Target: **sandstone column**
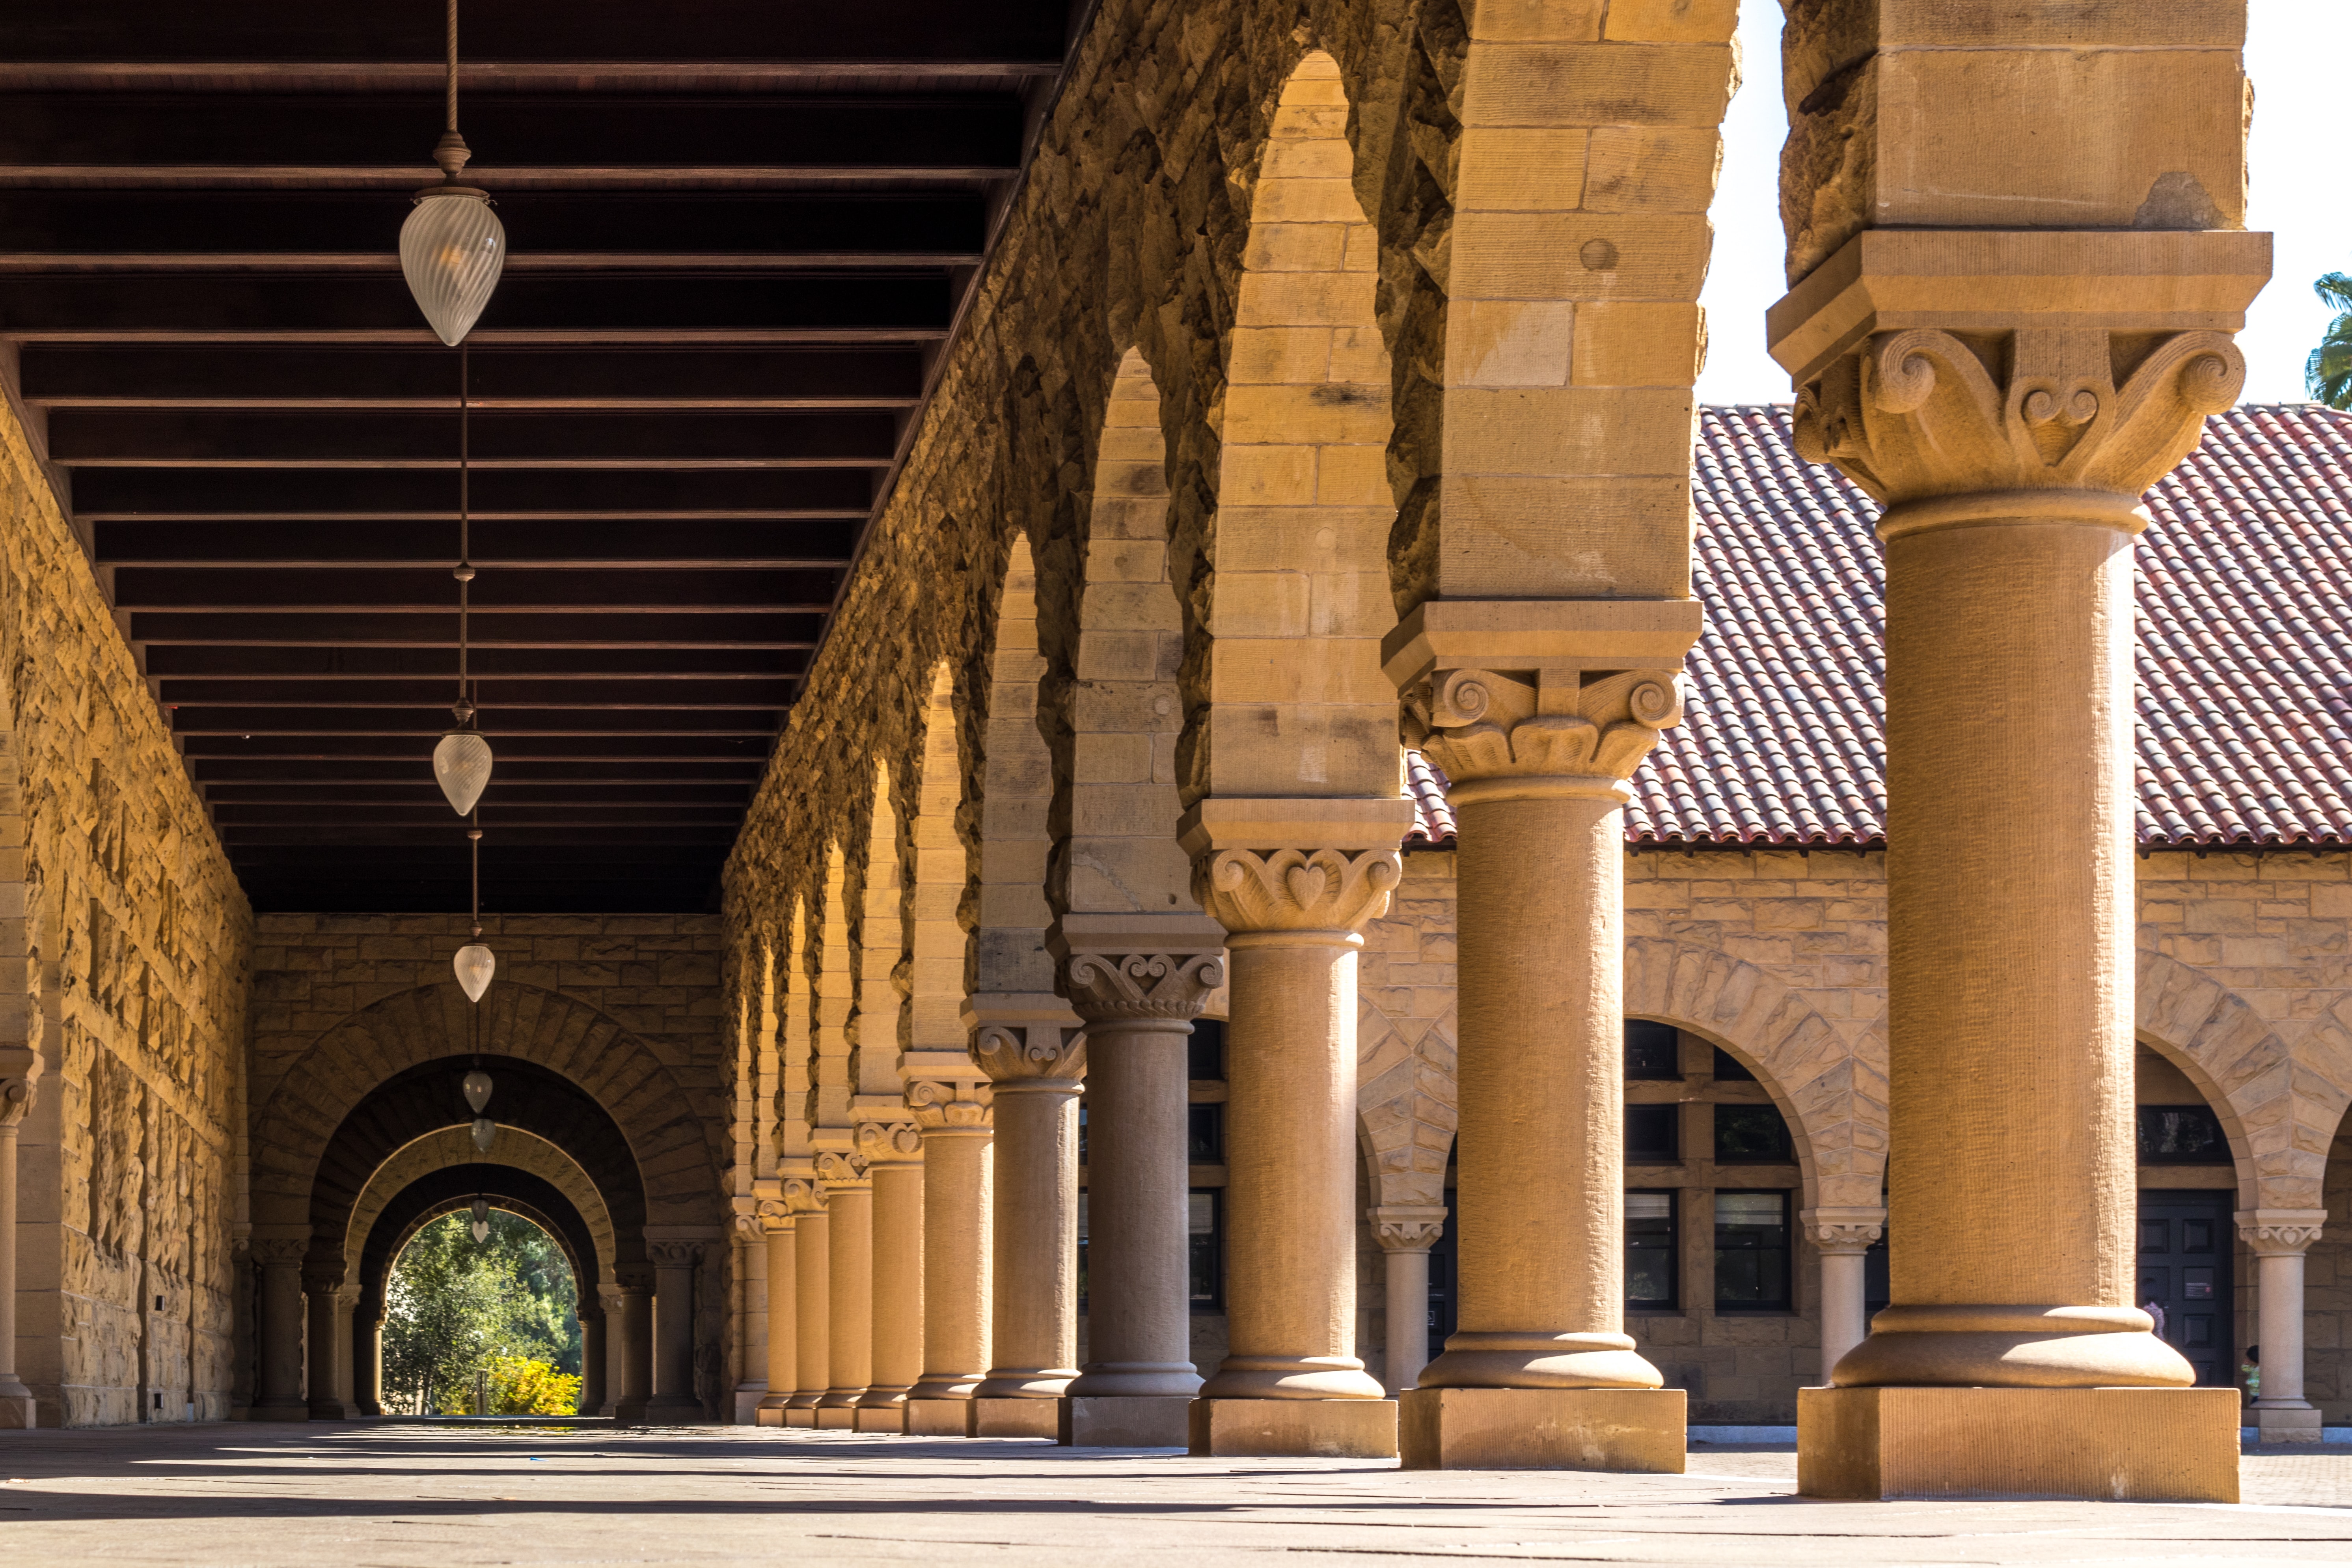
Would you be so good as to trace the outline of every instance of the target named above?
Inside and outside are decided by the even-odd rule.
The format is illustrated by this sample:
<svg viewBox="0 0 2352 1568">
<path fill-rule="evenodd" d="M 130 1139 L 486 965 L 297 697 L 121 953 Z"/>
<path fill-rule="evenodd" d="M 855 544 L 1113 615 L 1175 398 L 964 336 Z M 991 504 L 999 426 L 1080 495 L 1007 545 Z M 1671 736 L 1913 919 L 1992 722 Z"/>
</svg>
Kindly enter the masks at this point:
<svg viewBox="0 0 2352 1568">
<path fill-rule="evenodd" d="M 1678 668 L 1700 626 L 1694 600 L 1608 602 L 1436 601 L 1412 610 L 1389 639 L 1389 670 L 1407 694 L 1411 733 L 1446 776 L 1458 829 L 1459 956 L 1457 1330 L 1400 1407 L 1401 1446 L 1407 1468 L 1510 1467 L 1681 1471 L 1685 1403 L 1622 1332 L 1622 811 L 1631 775 L 1681 710 Z"/>
<path fill-rule="evenodd" d="M 2258 1258 L 2258 1330 L 2253 1342 L 2260 1346 L 2261 1392 L 2253 1408 L 2262 1443 L 2321 1443 L 2321 1412 L 2305 1397 L 2305 1258 L 2310 1246 L 2320 1238 L 2327 1216 L 2326 1210 L 2255 1209 L 2236 1214 L 2239 1234 Z"/>
<path fill-rule="evenodd" d="M 923 1235 L 925 1173 L 922 1141 L 914 1122 L 864 1122 L 858 1131 L 859 1151 L 866 1157 L 872 1184 L 871 1347 L 870 1384 L 856 1404 L 855 1430 L 903 1434 L 907 1429 L 907 1403 L 924 1372 Z"/>
<path fill-rule="evenodd" d="M 601 1415 L 606 1400 L 608 1351 L 605 1331 L 606 1321 L 600 1292 L 597 1299 L 581 1300 L 580 1321 L 582 1335 L 581 1371 L 582 1384 L 575 1408 L 582 1416 Z M 379 1357 L 381 1322 L 377 1323 Z"/>
<path fill-rule="evenodd" d="M 1231 994 L 1227 1027 L 1227 1299 L 1230 1351 L 1192 1408 L 1191 1447 L 1195 1454 L 1385 1457 L 1396 1452 L 1395 1405 L 1356 1355 L 1357 961 L 1362 926 L 1383 912 L 1401 877 L 1400 844 L 1411 808 L 1399 800 L 1204 801 L 1186 816 L 1182 843 L 1194 858 L 1195 900 L 1226 930 Z M 1255 847 L 1302 843 L 1326 846 L 1311 849 Z"/>
<path fill-rule="evenodd" d="M 362 1300 L 358 1304 L 354 1361 L 356 1382 L 355 1401 L 360 1415 L 376 1418 L 385 1414 L 382 1402 L 382 1332 L 384 1322 L 380 1300 Z"/>
<path fill-rule="evenodd" d="M 1087 1026 L 1089 1360 L 1067 1389 L 1059 1426 L 1061 1441 L 1076 1446 L 1183 1447 L 1189 1441 L 1189 1406 L 1202 1382 L 1190 1358 L 1188 1094 L 1191 1021 L 1224 981 L 1221 931 L 1203 918 L 1183 919 L 1184 931 L 1155 931 L 1148 919 L 1072 915 L 1058 933 L 1072 1005 Z M 1190 937 L 1194 946 L 1126 952 L 1120 937 Z"/>
<path fill-rule="evenodd" d="M 842 1151 L 819 1153 L 815 1163 L 827 1195 L 829 1314 L 828 1387 L 815 1406 L 816 1426 L 852 1430 L 856 1405 L 871 1382 L 873 1291 L 872 1239 L 872 1183 L 863 1158 Z"/>
<path fill-rule="evenodd" d="M 1370 1215 L 1384 1260 L 1385 1383 L 1392 1398 L 1413 1387 L 1428 1361 L 1429 1249 L 1443 1235 L 1447 1211 L 1442 1207 L 1382 1206 L 1373 1208 Z"/>
<path fill-rule="evenodd" d="M 621 1422 L 633 1425 L 645 1422 L 653 1385 L 653 1270 L 642 1265 L 617 1268 L 614 1310 L 608 1313 L 608 1322 L 617 1341 L 618 1387 L 614 1392 L 610 1414 Z"/>
<path fill-rule="evenodd" d="M 970 1436 L 973 1397 L 990 1366 L 991 1237 L 994 1175 L 992 1089 L 985 1082 L 925 1080 L 910 1084 L 906 1097 L 921 1135 L 924 1160 L 923 1285 L 925 1370 L 908 1397 L 906 1432 L 910 1436 Z"/>
<path fill-rule="evenodd" d="M 337 1300 L 345 1274 L 339 1259 L 331 1268 L 305 1266 L 299 1274 L 307 1302 L 307 1331 L 306 1355 L 309 1417 L 319 1420 L 340 1420 L 347 1417 L 338 1384 L 337 1331 L 340 1317 Z"/>
<path fill-rule="evenodd" d="M 0 1048 L 0 1429 L 31 1429 L 36 1424 L 35 1398 L 16 1371 L 16 1327 L 17 1149 L 19 1130 L 31 1109 L 41 1066 L 38 1052 L 18 1047 Z"/>
<path fill-rule="evenodd" d="M 1827 1385 L 1837 1362 L 1866 1336 L 1864 1269 L 1866 1253 L 1883 1236 L 1885 1218 L 1883 1210 L 1818 1208 L 1801 1212 L 1800 1223 L 1820 1255 L 1821 1331 L 1821 1384 Z"/>
<path fill-rule="evenodd" d="M 756 1412 L 769 1392 L 770 1310 L 767 1300 L 767 1252 L 765 1230 L 756 1196 L 737 1200 L 746 1206 L 733 1216 L 736 1234 L 730 1255 L 739 1310 L 736 1321 L 740 1377 L 733 1393 L 732 1425 L 756 1425 Z"/>
<path fill-rule="evenodd" d="M 815 1427 L 818 1407 L 830 1387 L 831 1251 L 826 1192 L 822 1184 L 810 1181 L 795 1200 L 788 1183 L 787 1194 L 795 1209 L 794 1263 L 796 1313 L 796 1386 L 784 1409 L 785 1426 Z"/>
<path fill-rule="evenodd" d="M 767 1391 L 754 1413 L 755 1425 L 782 1426 L 785 1409 L 797 1387 L 797 1290 L 795 1264 L 796 1216 L 782 1196 L 780 1183 L 777 1197 L 761 1199 L 757 1212 L 763 1230 L 762 1259 L 766 1274 Z"/>
<path fill-rule="evenodd" d="M 307 1226 L 268 1236 L 256 1235 L 249 1243 L 250 1253 L 261 1270 L 257 1331 L 258 1367 L 252 1419 L 298 1421 L 310 1418 L 303 1386 L 305 1308 L 301 1268 L 309 1247 Z"/>
<path fill-rule="evenodd" d="M 707 1419 L 706 1410 L 695 1392 L 695 1287 L 704 1243 L 695 1240 L 647 1237 L 647 1253 L 655 1267 L 652 1389 L 643 1419 L 649 1425 L 699 1425 Z"/>
<path fill-rule="evenodd" d="M 975 1436 L 1056 1436 L 1060 1398 L 1076 1374 L 1076 1265 L 1077 1104 L 1087 1057 L 1082 1034 L 1057 1022 L 1041 1021 L 1021 1026 L 988 1025 L 978 1030 L 973 1051 L 992 1081 L 995 1126 L 992 1368 L 974 1394 L 971 1433 Z"/>
<path fill-rule="evenodd" d="M 2244 369 L 2229 335 L 2267 270 L 2267 237 L 2239 234 L 1871 231 L 1856 237 L 1772 310 L 1773 351 L 1798 381 L 1793 437 L 1801 454 L 1836 465 L 1881 502 L 1885 559 L 1890 1179 L 1892 1301 L 1821 1387 L 1800 1394 L 1800 1490 L 1835 1497 L 2024 1491 L 2113 1498 L 2235 1500 L 2238 1410 L 2231 1391 L 2191 1389 L 2192 1371 L 2134 1303 L 2133 950 L 2134 724 L 2132 544 L 2147 518 L 2136 499 L 2196 443 L 2204 415 L 2231 405 Z"/>
</svg>

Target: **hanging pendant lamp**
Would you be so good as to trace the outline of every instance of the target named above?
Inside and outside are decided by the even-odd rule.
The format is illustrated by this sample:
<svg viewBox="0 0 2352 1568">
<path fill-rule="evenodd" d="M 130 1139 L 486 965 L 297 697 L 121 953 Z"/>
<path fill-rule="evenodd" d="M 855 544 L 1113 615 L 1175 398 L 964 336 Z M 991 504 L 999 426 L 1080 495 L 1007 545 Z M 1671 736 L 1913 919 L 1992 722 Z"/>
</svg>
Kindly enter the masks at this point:
<svg viewBox="0 0 2352 1568">
<path fill-rule="evenodd" d="M 485 1154 L 489 1152 L 497 1133 L 497 1125 L 492 1120 L 486 1117 L 477 1117 L 472 1124 L 472 1140 L 478 1152 Z"/>
<path fill-rule="evenodd" d="M 463 1092 L 470 1109 L 478 1114 L 481 1113 L 491 1095 L 493 1084 L 488 1074 L 478 1068 L 467 1073 L 463 1080 Z"/>
<path fill-rule="evenodd" d="M 470 1229 L 474 1241 L 478 1244 L 487 1242 L 489 1233 L 489 1207 L 485 1197 L 478 1195 L 471 1206 Z"/>
<path fill-rule="evenodd" d="M 459 345 L 478 319 L 499 279 L 506 255 L 506 236 L 485 191 L 459 183 L 460 172 L 471 154 L 457 131 L 457 2 L 448 0 L 446 37 L 446 129 L 432 156 L 444 174 L 443 183 L 419 191 L 401 233 L 399 249 L 404 277 L 427 321 L 445 345 Z"/>
<path fill-rule="evenodd" d="M 494 756 L 487 741 L 472 728 L 478 711 L 468 694 L 469 586 L 477 573 L 470 563 L 469 488 L 469 384 L 467 351 L 460 348 L 460 558 L 452 574 L 458 584 L 458 691 L 452 711 L 458 727 L 442 736 L 434 752 L 435 776 L 453 809 L 461 816 L 472 813 L 490 777 Z"/>
<path fill-rule="evenodd" d="M 473 862 L 473 942 L 460 948 L 454 956 L 453 967 L 459 984 L 472 1003 L 478 1004 L 495 974 L 496 962 L 491 950 L 478 941 L 481 934 L 478 912 L 479 892 L 478 854 L 481 831 L 478 826 L 468 829 Z M 478 1070 L 467 1074 L 464 1090 L 473 1109 L 478 1112 L 488 1099 L 490 1086 L 487 1075 Z M 476 1093 L 477 1079 L 479 1084 L 479 1098 Z"/>
</svg>

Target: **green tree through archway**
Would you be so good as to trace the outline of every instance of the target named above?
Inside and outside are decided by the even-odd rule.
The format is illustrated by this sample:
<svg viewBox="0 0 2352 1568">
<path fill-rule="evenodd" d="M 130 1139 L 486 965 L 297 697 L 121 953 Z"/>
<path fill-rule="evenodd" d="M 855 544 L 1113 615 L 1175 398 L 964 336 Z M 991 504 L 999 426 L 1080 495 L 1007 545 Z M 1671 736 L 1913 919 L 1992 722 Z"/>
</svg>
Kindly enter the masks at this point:
<svg viewBox="0 0 2352 1568">
<path fill-rule="evenodd" d="M 471 1415 L 477 1370 L 490 1373 L 494 1414 L 573 1414 L 582 1359 L 576 1283 L 563 1251 L 543 1229 L 523 1217 L 492 1208 L 488 1239 L 475 1242 L 467 1213 L 451 1214 L 418 1230 L 387 1273 L 383 1344 L 384 1405 L 390 1412 Z"/>
</svg>

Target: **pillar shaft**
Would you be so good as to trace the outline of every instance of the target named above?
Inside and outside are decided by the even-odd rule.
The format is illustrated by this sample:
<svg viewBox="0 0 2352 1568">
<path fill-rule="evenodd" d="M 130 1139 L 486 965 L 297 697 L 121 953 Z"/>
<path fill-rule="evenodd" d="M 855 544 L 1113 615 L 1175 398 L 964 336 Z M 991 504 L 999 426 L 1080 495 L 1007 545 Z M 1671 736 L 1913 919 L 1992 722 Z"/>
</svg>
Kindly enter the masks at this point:
<svg viewBox="0 0 2352 1568">
<path fill-rule="evenodd" d="M 924 1372 L 908 1397 L 913 1400 L 969 1400 L 987 1373 L 991 1360 L 992 1239 L 994 1157 L 990 1091 L 986 1085 L 917 1084 L 908 1093 L 922 1130 L 924 1158 Z"/>
<path fill-rule="evenodd" d="M 254 1239 L 251 1251 L 260 1268 L 257 1333 L 258 1363 L 253 1418 L 263 1420 L 305 1420 L 310 1415 L 302 1383 L 305 1305 L 300 1265 L 308 1246 L 307 1239 L 274 1237 Z"/>
<path fill-rule="evenodd" d="M 919 1158 L 877 1159 L 872 1166 L 871 1384 L 858 1404 L 864 1411 L 902 1405 L 924 1373 L 924 1216 L 926 1169 Z M 911 1124 L 889 1131 L 891 1140 L 901 1140 L 919 1157 L 920 1139 Z"/>
<path fill-rule="evenodd" d="M 1056 1398 L 1076 1375 L 1077 1100 L 1087 1060 L 1084 1042 L 1058 1026 L 1039 1024 L 1022 1029 L 983 1027 L 976 1051 L 993 1080 L 995 1121 L 992 1351 L 993 1365 L 974 1394 L 981 1398 Z"/>
<path fill-rule="evenodd" d="M 1190 1020 L 1225 977 L 1221 956 L 1213 952 L 1076 953 L 1066 966 L 1073 1005 L 1087 1025 L 1088 1361 L 1067 1391 L 1072 1397 L 1192 1397 L 1202 1383 L 1190 1357 L 1188 1095 Z"/>
<path fill-rule="evenodd" d="M 1371 1211 L 1375 1237 L 1383 1250 L 1385 1348 L 1383 1380 L 1391 1396 L 1417 1386 L 1419 1375 L 1430 1360 L 1428 1331 L 1429 1300 L 1429 1248 L 1442 1237 L 1448 1211 L 1438 1205 L 1379 1206 Z"/>
<path fill-rule="evenodd" d="M 2263 1442 L 2319 1442 L 2322 1438 L 2320 1412 L 2305 1397 L 2305 1261 L 2308 1247 L 2322 1237 L 2327 1215 L 2325 1210 L 2258 1209 L 2236 1214 L 2240 1236 L 2257 1258 L 2257 1329 L 2253 1342 L 2259 1346 L 2261 1382 L 2254 1410 Z"/>
<path fill-rule="evenodd" d="M 830 1386 L 831 1247 L 829 1212 L 819 1206 L 799 1212 L 794 1232 L 796 1321 L 796 1385 L 786 1407 L 790 1413 L 814 1412 Z M 824 1201 L 820 1194 L 810 1200 L 814 1203 Z"/>
<path fill-rule="evenodd" d="M 380 1300 L 362 1301 L 354 1318 L 354 1368 L 356 1380 L 355 1401 L 360 1415 L 373 1417 L 383 1415 L 382 1373 L 382 1332 L 383 1325 Z"/>
<path fill-rule="evenodd" d="M 796 1217 L 781 1203 L 763 1203 L 760 1210 L 764 1228 L 763 1266 L 766 1271 L 767 1391 L 758 1405 L 755 1421 L 762 1425 L 782 1425 L 782 1414 L 798 1386 L 798 1355 L 796 1247 Z"/>
<path fill-rule="evenodd" d="M 341 1272 L 331 1274 L 304 1274 L 299 1278 L 306 1295 L 307 1334 L 305 1346 L 309 1415 L 312 1419 L 341 1419 L 345 1415 L 337 1379 L 339 1357 L 336 1352 L 338 1313 L 336 1294 L 342 1283 Z"/>
<path fill-rule="evenodd" d="M 1884 1235 L 1885 1211 L 1873 1208 L 1814 1208 L 1800 1215 L 1801 1227 L 1819 1253 L 1822 1353 L 1820 1383 L 1826 1385 L 1837 1363 L 1867 1336 L 1865 1266 L 1867 1250 Z"/>
<path fill-rule="evenodd" d="M 619 1386 L 614 1400 L 614 1415 L 625 1422 L 643 1421 L 651 1397 L 653 1380 L 652 1309 L 654 1293 L 650 1285 L 640 1279 L 625 1280 L 618 1289 L 618 1350 Z"/>
<path fill-rule="evenodd" d="M 30 1051 L 12 1050 L 0 1054 L 0 1429 L 30 1429 L 36 1423 L 35 1397 L 16 1371 L 16 1316 L 17 1154 L 19 1129 L 31 1106 L 39 1059 Z"/>
<path fill-rule="evenodd" d="M 695 1389 L 695 1288 L 702 1245 L 696 1242 L 667 1240 L 647 1244 L 656 1272 L 652 1332 L 652 1385 L 645 1419 L 661 1424 L 695 1424 L 707 1415 Z"/>
<path fill-rule="evenodd" d="M 827 1191 L 829 1267 L 829 1384 L 817 1407 L 822 1411 L 853 1409 L 871 1383 L 873 1301 L 872 1189 L 862 1163 L 829 1153 L 818 1161 Z"/>
<path fill-rule="evenodd" d="M 581 1385 L 575 1406 L 578 1415 L 600 1415 L 606 1401 L 607 1382 L 605 1318 L 601 1310 L 593 1309 L 582 1314 L 580 1321 L 582 1337 Z"/>
</svg>

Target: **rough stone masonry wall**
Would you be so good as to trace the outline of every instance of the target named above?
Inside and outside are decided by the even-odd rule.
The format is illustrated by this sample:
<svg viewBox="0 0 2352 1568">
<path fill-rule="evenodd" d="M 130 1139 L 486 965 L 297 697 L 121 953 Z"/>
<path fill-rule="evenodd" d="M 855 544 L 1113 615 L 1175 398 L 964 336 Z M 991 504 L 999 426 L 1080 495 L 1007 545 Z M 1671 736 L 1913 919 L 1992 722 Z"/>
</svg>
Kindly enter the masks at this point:
<svg viewBox="0 0 2352 1568">
<path fill-rule="evenodd" d="M 0 1026 L 39 1053 L 42 1074 L 19 1146 L 18 1372 L 36 1394 L 40 1425 L 91 1425 L 226 1415 L 231 1375 L 233 1158 L 251 937 L 250 911 L 84 554 L 11 410 L 0 406 L 0 744 L 7 754 L 0 816 L 21 816 L 0 843 L 0 919 L 9 966 L 27 985 L 23 1007 L 0 1007 Z"/>
</svg>

